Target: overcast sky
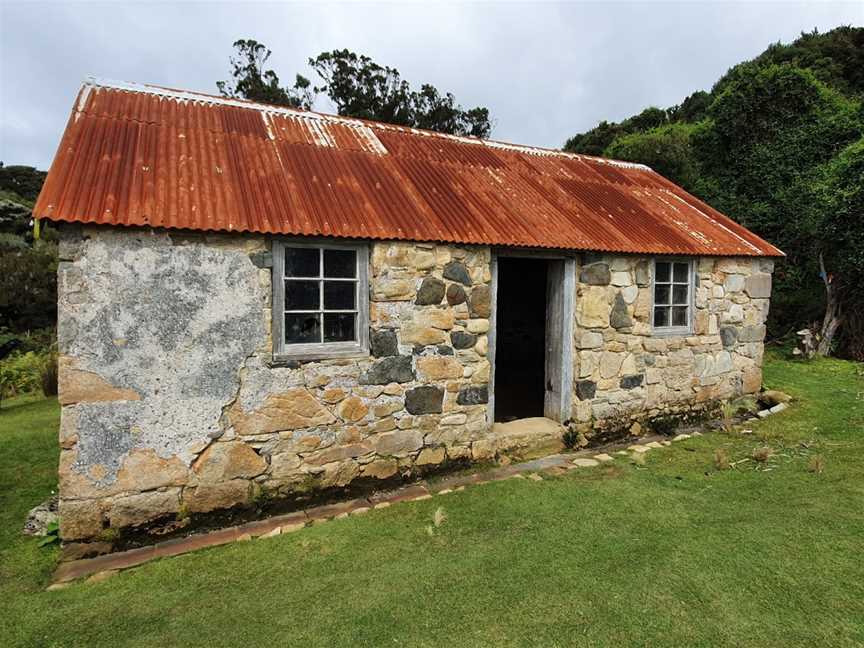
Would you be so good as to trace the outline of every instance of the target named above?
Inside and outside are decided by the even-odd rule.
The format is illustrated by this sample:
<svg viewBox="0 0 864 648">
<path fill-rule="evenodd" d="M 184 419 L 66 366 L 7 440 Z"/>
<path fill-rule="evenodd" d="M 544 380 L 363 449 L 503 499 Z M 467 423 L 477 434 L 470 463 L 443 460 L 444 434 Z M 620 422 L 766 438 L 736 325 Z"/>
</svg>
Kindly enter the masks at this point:
<svg viewBox="0 0 864 648">
<path fill-rule="evenodd" d="M 620 120 L 650 105 L 670 106 L 697 89 L 706 89 L 733 64 L 758 54 L 771 42 L 792 40 L 803 30 L 826 30 L 842 24 L 864 25 L 864 3 L 782 3 L 463 3 L 457 4 L 285 3 L 11 2 L 0 0 L 0 162 L 49 167 L 80 83 L 88 75 L 215 93 L 215 81 L 226 78 L 233 40 L 254 37 L 274 50 L 270 63 L 285 82 L 297 72 L 309 74 L 305 60 L 323 51 L 344 47 L 395 67 L 414 85 L 427 82 L 452 93 L 464 107 L 488 106 L 494 119 L 493 139 L 559 148 L 568 136 L 594 126 L 601 119 Z"/>
</svg>

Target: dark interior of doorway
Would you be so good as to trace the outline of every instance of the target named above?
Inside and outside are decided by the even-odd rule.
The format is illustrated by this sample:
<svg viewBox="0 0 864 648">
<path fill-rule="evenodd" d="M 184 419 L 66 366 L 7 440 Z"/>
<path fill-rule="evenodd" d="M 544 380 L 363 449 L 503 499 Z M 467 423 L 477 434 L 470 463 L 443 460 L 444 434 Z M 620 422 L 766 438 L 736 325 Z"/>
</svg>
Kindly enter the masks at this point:
<svg viewBox="0 0 864 648">
<path fill-rule="evenodd" d="M 547 275 L 547 260 L 541 259 L 498 257 L 495 371 L 495 420 L 501 422 L 522 418 L 544 416 L 545 348 Z"/>
</svg>

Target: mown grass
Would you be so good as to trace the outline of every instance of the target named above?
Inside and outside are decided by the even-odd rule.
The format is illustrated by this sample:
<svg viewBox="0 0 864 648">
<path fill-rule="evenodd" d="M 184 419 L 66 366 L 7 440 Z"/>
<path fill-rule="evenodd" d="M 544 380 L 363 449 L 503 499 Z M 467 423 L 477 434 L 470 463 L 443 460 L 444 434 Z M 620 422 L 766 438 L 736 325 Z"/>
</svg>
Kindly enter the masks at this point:
<svg viewBox="0 0 864 648">
<path fill-rule="evenodd" d="M 796 396 L 792 409 L 752 426 L 753 435 L 710 434 L 652 452 L 642 467 L 616 459 L 615 466 L 579 470 L 545 481 L 510 480 L 308 528 L 294 534 L 216 548 L 142 566 L 98 584 L 81 583 L 56 592 L 44 592 L 55 555 L 18 536 L 25 511 L 48 495 L 54 485 L 56 405 L 47 401 L 19 400 L 0 411 L 0 473 L 3 483 L 0 644 L 30 646 L 345 646 L 536 646 L 603 645 L 717 646 L 864 645 L 864 403 L 864 383 L 857 365 L 829 359 L 808 364 L 772 359 L 765 370 L 767 384 Z M 766 444 L 776 451 L 767 462 L 741 461 Z M 734 468 L 717 471 L 714 451 L 721 446 Z M 437 528 L 431 523 L 437 507 L 444 507 L 447 519 Z M 807 471 L 814 455 L 823 457 L 823 472 Z"/>
</svg>

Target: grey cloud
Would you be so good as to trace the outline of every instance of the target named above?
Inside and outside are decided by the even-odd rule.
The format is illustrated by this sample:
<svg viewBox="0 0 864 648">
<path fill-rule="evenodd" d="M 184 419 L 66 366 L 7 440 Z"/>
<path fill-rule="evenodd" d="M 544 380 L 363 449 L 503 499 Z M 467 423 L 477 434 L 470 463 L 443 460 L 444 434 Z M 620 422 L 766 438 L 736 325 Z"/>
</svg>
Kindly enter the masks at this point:
<svg viewBox="0 0 864 648">
<path fill-rule="evenodd" d="M 0 3 L 0 161 L 48 167 L 55 152 L 80 82 L 87 74 L 215 93 L 215 82 L 225 77 L 233 39 L 253 36 L 273 49 L 272 65 L 286 81 L 306 69 L 305 60 L 324 50 L 347 47 L 398 69 L 412 83 L 428 82 L 453 93 L 464 106 L 489 106 L 496 123 L 494 138 L 545 147 L 560 147 L 566 138 L 605 119 L 621 119 L 649 105 L 671 106 L 696 89 L 706 89 L 731 65 L 760 53 L 770 42 L 792 40 L 803 30 L 826 30 L 841 24 L 861 24 L 864 12 L 860 4 L 730 4 L 682 3 L 526 4 L 272 4 L 234 3 L 188 4 Z"/>
</svg>

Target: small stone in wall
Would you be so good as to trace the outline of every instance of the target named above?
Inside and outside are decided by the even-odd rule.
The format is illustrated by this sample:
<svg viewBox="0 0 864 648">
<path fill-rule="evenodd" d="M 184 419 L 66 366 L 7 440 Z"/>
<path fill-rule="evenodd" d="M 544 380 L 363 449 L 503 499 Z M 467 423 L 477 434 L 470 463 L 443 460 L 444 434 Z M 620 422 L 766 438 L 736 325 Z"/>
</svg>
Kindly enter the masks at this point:
<svg viewBox="0 0 864 648">
<path fill-rule="evenodd" d="M 460 389 L 457 396 L 457 404 L 462 405 L 467 405 L 484 404 L 488 402 L 488 385 L 483 385 L 481 386 L 473 386 Z"/>
<path fill-rule="evenodd" d="M 474 287 L 471 292 L 469 308 L 469 313 L 472 318 L 488 318 L 491 313 L 491 292 L 489 286 L 482 285 Z"/>
<path fill-rule="evenodd" d="M 477 336 L 473 334 L 462 331 L 455 331 L 451 333 L 451 344 L 456 349 L 467 349 L 471 348 L 476 344 Z"/>
<path fill-rule="evenodd" d="M 627 375 L 622 377 L 620 383 L 620 387 L 623 389 L 633 389 L 642 385 L 644 377 L 642 374 L 638 374 L 634 375 Z"/>
<path fill-rule="evenodd" d="M 441 280 L 435 277 L 424 277 L 418 290 L 415 302 L 418 305 L 437 305 L 441 303 L 445 293 L 445 283 Z"/>
<path fill-rule="evenodd" d="M 448 286 L 446 292 L 447 303 L 452 306 L 453 306 L 467 302 L 467 296 L 463 287 L 458 284 L 454 283 Z"/>
<path fill-rule="evenodd" d="M 381 359 L 375 362 L 370 369 L 361 375 L 359 380 L 360 384 L 386 385 L 390 383 L 404 383 L 413 381 L 415 378 L 411 356 L 395 356 Z"/>
<path fill-rule="evenodd" d="M 738 332 L 736 327 L 720 327 L 719 333 L 723 347 L 726 348 L 734 347 L 738 340 Z"/>
<path fill-rule="evenodd" d="M 472 283 L 470 275 L 465 265 L 457 261 L 452 261 L 444 266 L 442 274 L 445 279 L 458 282 L 469 287 Z"/>
<path fill-rule="evenodd" d="M 371 332 L 370 341 L 370 346 L 373 357 L 379 358 L 398 355 L 398 345 L 396 333 L 392 330 L 379 330 Z"/>
<path fill-rule="evenodd" d="M 632 319 L 628 313 L 626 302 L 620 292 L 618 292 L 615 297 L 610 317 L 610 325 L 614 328 L 618 329 L 631 327 L 633 323 Z"/>
<path fill-rule="evenodd" d="M 356 422 L 364 418 L 368 412 L 368 406 L 359 397 L 353 396 L 340 402 L 336 409 L 337 415 L 343 420 L 351 422 Z"/>
<path fill-rule="evenodd" d="M 575 387 L 577 398 L 583 401 L 593 399 L 596 393 L 596 384 L 594 381 L 586 380 L 576 381 Z"/>
<path fill-rule="evenodd" d="M 649 261 L 645 260 L 640 260 L 635 267 L 635 277 L 636 283 L 640 286 L 649 286 L 651 279 L 651 269 Z"/>
<path fill-rule="evenodd" d="M 751 298 L 769 298 L 771 293 L 772 278 L 770 274 L 763 274 L 754 274 L 746 278 L 744 289 Z"/>
<path fill-rule="evenodd" d="M 407 322 L 402 326 L 401 333 L 402 342 L 405 344 L 436 345 L 445 342 L 446 337 L 444 332 L 438 329 L 413 322 Z"/>
<path fill-rule="evenodd" d="M 406 392 L 405 397 L 405 406 L 407 411 L 411 414 L 425 414 L 442 413 L 444 390 L 439 387 L 428 385 L 414 388 Z"/>
<path fill-rule="evenodd" d="M 608 285 L 611 280 L 611 273 L 608 265 L 604 263 L 594 263 L 583 267 L 580 273 L 580 282 L 592 285 Z"/>
</svg>

